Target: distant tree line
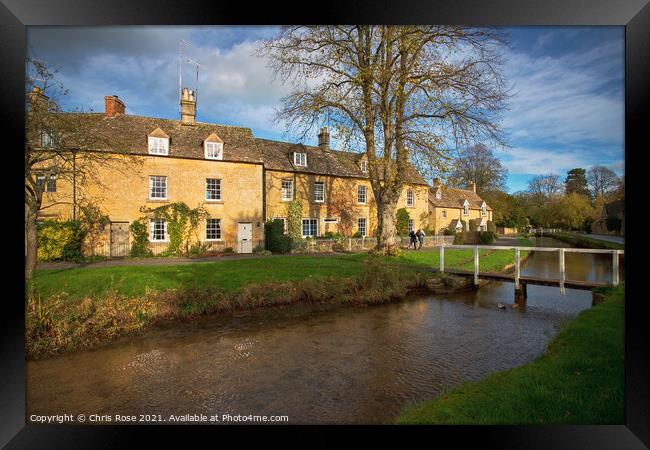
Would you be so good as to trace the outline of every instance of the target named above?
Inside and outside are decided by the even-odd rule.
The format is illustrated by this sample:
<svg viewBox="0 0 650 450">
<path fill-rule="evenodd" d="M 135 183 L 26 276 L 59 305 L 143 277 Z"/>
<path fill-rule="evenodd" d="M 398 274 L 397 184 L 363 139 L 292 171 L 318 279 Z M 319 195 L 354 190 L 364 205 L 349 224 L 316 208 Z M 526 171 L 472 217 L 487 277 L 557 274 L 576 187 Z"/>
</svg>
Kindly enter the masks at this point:
<svg viewBox="0 0 650 450">
<path fill-rule="evenodd" d="M 568 229 L 590 231 L 591 223 L 601 217 L 604 204 L 614 200 L 623 199 L 625 194 L 624 179 L 607 167 L 600 165 L 593 166 L 588 169 L 578 167 L 568 171 L 564 180 L 560 175 L 551 173 L 538 175 L 530 179 L 526 190 L 508 194 L 505 186 L 508 172 L 501 162 L 488 147 L 482 144 L 477 144 L 460 150 L 446 181 L 450 186 L 465 188 L 475 182 L 477 192 L 493 209 L 493 219 L 497 226 L 522 228 L 527 226 L 560 227 Z"/>
</svg>

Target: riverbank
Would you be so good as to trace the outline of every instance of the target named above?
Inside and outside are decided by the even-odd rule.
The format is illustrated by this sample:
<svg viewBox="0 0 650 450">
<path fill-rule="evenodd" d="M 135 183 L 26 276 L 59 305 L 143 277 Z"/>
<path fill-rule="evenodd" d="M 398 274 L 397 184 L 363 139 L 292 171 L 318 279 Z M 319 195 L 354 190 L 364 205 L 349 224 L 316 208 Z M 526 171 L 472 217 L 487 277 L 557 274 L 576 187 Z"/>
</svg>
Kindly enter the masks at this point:
<svg viewBox="0 0 650 450">
<path fill-rule="evenodd" d="M 433 272 L 439 265 L 439 251 L 409 251 L 398 257 L 373 257 L 366 254 L 353 254 L 324 257 L 312 256 L 263 257 L 172 266 L 127 266 L 86 269 L 40 270 L 28 288 L 26 318 L 28 357 L 35 358 L 99 346 L 121 336 L 139 332 L 162 321 L 190 319 L 197 316 L 303 303 L 376 304 L 403 299 L 410 291 L 423 289 L 432 292 L 446 292 L 469 287 L 470 281 L 463 278 Z M 511 266 L 514 256 L 512 251 L 481 250 L 481 271 L 499 271 Z M 470 270 L 473 263 L 472 250 L 449 250 L 445 253 L 445 267 Z"/>
<path fill-rule="evenodd" d="M 571 244 L 576 247 L 581 248 L 605 249 L 620 250 L 624 250 L 625 246 L 622 244 L 597 239 L 593 239 L 582 235 L 570 233 L 555 233 L 543 236 L 548 237 Z"/>
<path fill-rule="evenodd" d="M 574 320 L 566 325 L 550 343 L 545 353 L 532 363 L 510 370 L 494 374 L 481 381 L 466 383 L 430 401 L 405 409 L 397 421 L 402 424 L 624 424 L 624 285 L 615 288 L 604 288 L 605 300 L 592 308 L 583 312 Z"/>
</svg>

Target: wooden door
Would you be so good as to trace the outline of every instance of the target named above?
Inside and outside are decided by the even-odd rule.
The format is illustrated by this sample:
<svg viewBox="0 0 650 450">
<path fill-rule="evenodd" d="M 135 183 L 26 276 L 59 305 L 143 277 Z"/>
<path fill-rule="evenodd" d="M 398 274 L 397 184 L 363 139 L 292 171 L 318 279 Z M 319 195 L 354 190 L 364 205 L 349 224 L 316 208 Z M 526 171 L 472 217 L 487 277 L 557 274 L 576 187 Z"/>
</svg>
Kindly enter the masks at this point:
<svg viewBox="0 0 650 450">
<path fill-rule="evenodd" d="M 239 253 L 252 253 L 252 223 L 238 223 L 238 241 Z"/>
</svg>

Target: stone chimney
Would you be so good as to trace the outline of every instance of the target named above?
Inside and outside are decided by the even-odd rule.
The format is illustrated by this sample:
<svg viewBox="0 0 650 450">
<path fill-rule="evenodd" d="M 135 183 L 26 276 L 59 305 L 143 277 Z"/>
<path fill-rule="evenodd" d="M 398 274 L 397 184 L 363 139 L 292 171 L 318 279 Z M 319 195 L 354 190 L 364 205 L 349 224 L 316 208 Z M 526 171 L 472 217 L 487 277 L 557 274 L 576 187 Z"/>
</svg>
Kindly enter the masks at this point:
<svg viewBox="0 0 650 450">
<path fill-rule="evenodd" d="M 34 86 L 32 91 L 28 93 L 28 103 L 29 103 L 28 107 L 33 110 L 35 108 L 45 108 L 49 109 L 49 97 L 45 95 L 40 87 Z"/>
<path fill-rule="evenodd" d="M 325 150 L 325 151 L 329 150 L 330 135 L 329 134 L 328 127 L 322 127 L 318 135 L 318 145 L 321 150 Z"/>
<path fill-rule="evenodd" d="M 115 95 L 110 96 L 105 96 L 105 113 L 106 117 L 115 117 L 121 114 L 125 114 L 125 104 Z"/>
<path fill-rule="evenodd" d="M 183 88 L 182 92 L 181 101 L 181 124 L 186 125 L 195 125 L 196 113 L 196 99 L 194 91 L 190 90 L 187 88 Z"/>
<path fill-rule="evenodd" d="M 475 194 L 476 192 L 476 183 L 474 182 L 470 182 L 470 190 L 472 190 Z"/>
</svg>

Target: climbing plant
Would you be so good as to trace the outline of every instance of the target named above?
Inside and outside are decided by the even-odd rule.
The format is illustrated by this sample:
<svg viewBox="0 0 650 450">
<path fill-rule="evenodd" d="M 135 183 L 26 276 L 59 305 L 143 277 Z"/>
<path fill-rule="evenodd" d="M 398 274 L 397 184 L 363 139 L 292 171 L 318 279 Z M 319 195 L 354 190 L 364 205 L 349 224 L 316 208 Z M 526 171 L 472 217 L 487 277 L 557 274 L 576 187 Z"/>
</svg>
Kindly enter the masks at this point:
<svg viewBox="0 0 650 450">
<path fill-rule="evenodd" d="M 169 244 L 166 250 L 160 256 L 180 256 L 189 252 L 190 242 L 193 236 L 199 241 L 198 230 L 198 225 L 201 220 L 209 217 L 209 215 L 203 207 L 191 208 L 183 202 L 173 202 L 175 203 L 166 204 L 153 209 L 144 207 L 140 209 L 150 219 L 164 219 L 167 224 L 167 233 L 169 237 Z"/>
<path fill-rule="evenodd" d="M 399 208 L 396 213 L 396 227 L 398 235 L 407 235 L 409 232 L 409 222 L 410 216 L 406 208 Z"/>
<path fill-rule="evenodd" d="M 295 241 L 302 239 L 302 202 L 298 199 L 294 199 L 287 205 L 287 225 L 288 233 L 287 233 L 292 240 Z"/>
<path fill-rule="evenodd" d="M 130 253 L 130 257 L 142 257 L 153 256 L 152 251 L 148 247 L 148 231 L 146 223 L 142 220 L 133 221 L 129 227 L 133 237 Z"/>
</svg>

